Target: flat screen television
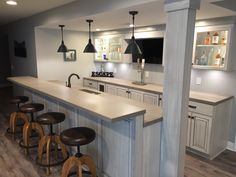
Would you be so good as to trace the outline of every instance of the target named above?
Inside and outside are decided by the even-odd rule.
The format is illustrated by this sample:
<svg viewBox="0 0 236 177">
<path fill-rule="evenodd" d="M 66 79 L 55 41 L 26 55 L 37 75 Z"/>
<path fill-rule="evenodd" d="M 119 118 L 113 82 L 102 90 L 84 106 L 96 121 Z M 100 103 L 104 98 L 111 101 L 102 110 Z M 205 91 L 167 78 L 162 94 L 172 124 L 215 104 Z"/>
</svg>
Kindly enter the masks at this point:
<svg viewBox="0 0 236 177">
<path fill-rule="evenodd" d="M 132 55 L 132 60 L 133 62 L 137 62 L 137 58 L 143 59 L 143 58 L 145 59 L 145 63 L 156 64 L 162 64 L 163 52 L 163 48 L 164 38 L 144 38 L 142 39 L 135 39 L 141 50 L 142 51 L 142 55 Z"/>
</svg>

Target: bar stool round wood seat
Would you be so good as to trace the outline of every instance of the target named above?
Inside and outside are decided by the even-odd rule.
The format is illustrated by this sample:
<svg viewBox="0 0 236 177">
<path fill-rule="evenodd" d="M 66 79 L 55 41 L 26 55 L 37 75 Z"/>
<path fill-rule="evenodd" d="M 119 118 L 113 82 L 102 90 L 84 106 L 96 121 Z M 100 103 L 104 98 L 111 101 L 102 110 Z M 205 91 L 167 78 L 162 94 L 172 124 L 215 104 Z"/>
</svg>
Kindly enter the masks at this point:
<svg viewBox="0 0 236 177">
<path fill-rule="evenodd" d="M 13 104 L 17 106 L 17 110 L 16 111 L 11 113 L 10 118 L 9 124 L 9 128 L 7 128 L 7 133 L 12 134 L 13 134 L 13 139 L 15 136 L 15 134 L 22 133 L 21 131 L 17 132 L 16 131 L 16 127 L 23 127 L 24 124 L 20 124 L 16 122 L 19 120 L 23 120 L 25 122 L 23 123 L 28 122 L 28 117 L 25 115 L 24 115 L 20 112 L 19 111 L 20 104 L 26 103 L 29 99 L 27 96 L 16 96 L 9 100 L 10 105 L 11 104 Z"/>
<path fill-rule="evenodd" d="M 40 138 L 42 138 L 44 135 L 44 131 L 42 127 L 39 123 L 35 122 L 34 117 L 34 113 L 38 112 L 44 109 L 44 105 L 39 103 L 28 103 L 30 104 L 25 104 L 19 108 L 19 111 L 25 114 L 28 113 L 31 115 L 31 120 L 25 123 L 23 129 L 23 138 L 19 143 L 20 146 L 24 148 L 25 148 L 25 153 L 28 154 L 29 152 L 29 148 L 33 148 L 38 146 L 38 144 L 31 145 L 29 144 L 30 136 L 33 132 L 33 131 L 37 132 Z"/>
<path fill-rule="evenodd" d="M 85 127 L 74 127 L 76 128 L 71 128 L 63 131 L 60 135 L 60 138 L 63 143 L 69 146 L 77 146 L 77 153 L 73 156 L 72 156 L 64 163 L 61 177 L 66 177 L 70 174 L 70 170 L 74 167 L 76 167 L 76 170 L 77 176 L 82 177 L 82 173 L 83 173 L 82 169 L 82 165 L 86 165 L 89 169 L 89 173 L 93 176 L 91 177 L 96 177 L 96 166 L 94 162 L 90 156 L 88 155 L 83 155 L 80 151 L 80 146 L 88 144 L 94 140 L 96 136 L 96 135 L 95 131 L 89 128 Z"/>
<path fill-rule="evenodd" d="M 69 155 L 64 144 L 61 141 L 59 135 L 56 135 L 53 131 L 53 124 L 57 124 L 64 121 L 65 119 L 65 114 L 58 112 L 49 112 L 42 114 L 37 117 L 36 122 L 42 125 L 49 125 L 50 130 L 49 134 L 42 137 L 39 142 L 38 151 L 38 155 L 36 159 L 36 163 L 41 166 L 46 167 L 47 167 L 47 173 L 49 176 L 50 172 L 50 167 L 59 165 L 63 163 L 68 159 Z M 55 155 L 54 162 L 52 163 L 50 158 L 52 149 L 51 150 L 51 145 L 55 146 L 54 147 Z M 58 160 L 58 146 L 60 146 L 60 148 L 62 155 L 63 158 Z M 44 147 L 46 147 L 46 162 L 43 162 Z"/>
</svg>

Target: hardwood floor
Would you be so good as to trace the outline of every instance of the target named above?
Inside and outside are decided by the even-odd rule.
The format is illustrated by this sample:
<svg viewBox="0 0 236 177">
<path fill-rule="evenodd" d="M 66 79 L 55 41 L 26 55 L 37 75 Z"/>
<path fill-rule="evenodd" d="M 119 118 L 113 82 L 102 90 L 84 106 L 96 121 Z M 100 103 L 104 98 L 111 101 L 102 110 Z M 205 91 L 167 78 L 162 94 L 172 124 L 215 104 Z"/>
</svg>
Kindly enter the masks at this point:
<svg viewBox="0 0 236 177">
<path fill-rule="evenodd" d="M 30 152 L 31 156 L 25 156 L 23 149 L 19 147 L 18 143 L 19 139 L 15 141 L 12 140 L 11 136 L 5 133 L 6 129 L 8 126 L 8 116 L 10 112 L 14 110 L 14 106 L 10 106 L 7 101 L 11 96 L 11 88 L 6 89 L 0 89 L 0 177 L 46 177 L 46 169 L 38 166 L 35 162 L 35 159 L 37 151 L 32 149 Z M 192 154 L 187 153 L 185 158 L 186 160 L 185 173 L 185 177 L 236 177 L 236 153 L 226 150 L 222 154 L 212 161 L 202 158 Z M 60 177 L 61 170 L 61 166 L 50 169 L 52 173 L 49 177 Z"/>
<path fill-rule="evenodd" d="M 185 161 L 185 177 L 236 177 L 236 153 L 226 150 L 219 156 L 215 159 L 211 161 L 197 156 L 192 154 L 186 154 Z"/>
</svg>

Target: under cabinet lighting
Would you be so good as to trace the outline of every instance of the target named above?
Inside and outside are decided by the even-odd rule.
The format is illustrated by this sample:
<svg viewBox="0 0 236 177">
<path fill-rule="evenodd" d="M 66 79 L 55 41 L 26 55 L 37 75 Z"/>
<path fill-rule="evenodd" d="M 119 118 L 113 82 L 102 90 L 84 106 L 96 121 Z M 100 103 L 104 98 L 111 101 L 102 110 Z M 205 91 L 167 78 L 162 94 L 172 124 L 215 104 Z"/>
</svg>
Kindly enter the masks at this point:
<svg viewBox="0 0 236 177">
<path fill-rule="evenodd" d="M 13 6 L 17 5 L 17 1 L 13 0 L 7 0 L 6 3 L 6 4 L 11 5 L 15 5 Z"/>
<path fill-rule="evenodd" d="M 129 27 L 135 27 L 135 25 L 134 24 L 130 24 Z"/>
</svg>

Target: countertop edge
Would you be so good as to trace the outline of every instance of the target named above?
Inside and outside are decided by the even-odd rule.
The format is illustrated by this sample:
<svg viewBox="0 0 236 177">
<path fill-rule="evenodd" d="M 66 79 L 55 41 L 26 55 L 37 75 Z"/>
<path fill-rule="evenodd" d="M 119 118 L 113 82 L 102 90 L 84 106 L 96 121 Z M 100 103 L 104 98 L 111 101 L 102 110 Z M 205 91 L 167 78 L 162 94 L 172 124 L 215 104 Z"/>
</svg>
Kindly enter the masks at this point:
<svg viewBox="0 0 236 177">
<path fill-rule="evenodd" d="M 137 90 L 146 91 L 151 92 L 149 93 L 159 94 L 163 94 L 163 92 L 146 89 L 143 89 L 139 87 L 135 87 L 135 84 L 133 87 L 128 85 L 116 83 L 111 82 L 107 81 L 103 81 L 96 79 L 96 76 L 95 78 L 89 77 L 84 77 L 84 79 L 86 79 L 94 81 L 106 83 L 118 86 L 124 86 L 128 88 L 132 88 Z M 233 96 L 224 96 L 226 97 L 218 101 L 210 101 L 202 99 L 194 98 L 193 98 L 189 96 L 189 101 L 193 101 L 197 102 L 211 105 L 215 106 L 223 102 L 231 99 L 235 97 Z M 206 93 L 201 93 L 203 94 L 204 94 Z M 102 77 L 97 77 L 100 78 Z M 195 90 L 194 92 L 196 92 Z M 200 93 L 202 92 L 198 92 Z M 215 95 L 217 95 L 216 93 Z M 191 93 L 191 90 L 190 91 Z"/>
<path fill-rule="evenodd" d="M 74 104 L 67 101 L 63 99 L 59 98 L 56 97 L 44 92 L 38 90 L 33 88 L 20 83 L 15 81 L 10 78 L 12 77 L 8 77 L 7 80 L 15 84 L 21 86 L 19 87 L 24 87 L 37 93 L 39 93 L 43 94 L 48 97 L 58 100 L 59 100 L 65 104 L 67 104 L 73 107 L 76 107 L 83 110 L 88 112 L 92 115 L 98 116 L 100 119 L 110 122 L 115 122 L 121 120 L 129 119 L 138 115 L 145 114 L 146 110 L 139 111 L 135 113 L 129 114 L 127 115 L 114 118 L 111 119 L 103 115 L 101 115 L 97 113 L 91 111 L 87 109 Z M 36 79 L 38 78 L 32 77 Z"/>
<path fill-rule="evenodd" d="M 210 101 L 204 100 L 193 98 L 189 98 L 190 101 L 193 101 L 205 104 L 209 104 L 210 105 L 215 106 L 223 102 L 231 99 L 235 97 L 234 96 L 230 96 L 228 97 L 216 102 L 212 102 Z"/>
</svg>

